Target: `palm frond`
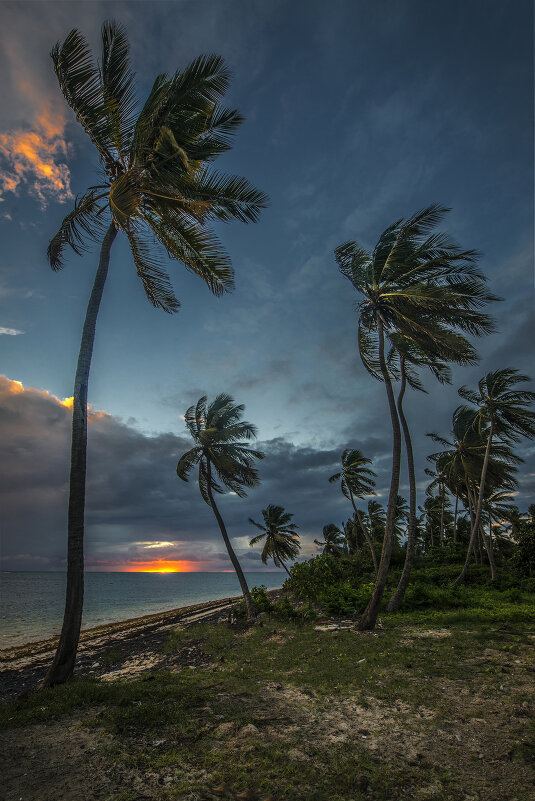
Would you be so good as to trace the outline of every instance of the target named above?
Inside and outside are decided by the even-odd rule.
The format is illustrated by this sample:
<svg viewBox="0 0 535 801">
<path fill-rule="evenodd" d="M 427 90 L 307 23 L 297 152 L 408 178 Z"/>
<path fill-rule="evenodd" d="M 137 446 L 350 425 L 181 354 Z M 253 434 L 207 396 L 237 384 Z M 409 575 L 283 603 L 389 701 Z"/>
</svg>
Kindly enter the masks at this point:
<svg viewBox="0 0 535 801">
<path fill-rule="evenodd" d="M 137 273 L 141 280 L 147 297 L 152 305 L 169 313 L 177 312 L 180 304 L 174 293 L 167 271 L 162 266 L 151 243 L 146 242 L 134 225 L 130 224 L 124 229 L 128 239 Z"/>
<path fill-rule="evenodd" d="M 92 58 L 87 41 L 77 29 L 73 29 L 61 44 L 58 42 L 51 51 L 51 56 L 62 93 L 94 145 L 103 161 L 111 160 L 107 128 L 108 123 L 106 106 L 103 98 L 100 72 Z"/>
<path fill-rule="evenodd" d="M 102 58 L 101 73 L 103 97 L 109 128 L 109 135 L 119 154 L 124 158 L 130 148 L 135 124 L 136 101 L 134 85 L 134 76 L 130 68 L 129 59 L 129 45 L 124 28 L 116 22 L 112 21 L 103 23 L 102 30 Z"/>
<path fill-rule="evenodd" d="M 87 241 L 95 241 L 102 232 L 107 222 L 103 215 L 104 207 L 98 203 L 105 195 L 98 195 L 93 191 L 89 191 L 75 200 L 74 209 L 65 217 L 58 231 L 50 242 L 47 251 L 47 257 L 51 268 L 56 272 L 64 267 L 64 250 L 69 245 L 77 255 L 81 255 L 87 248 Z"/>
</svg>

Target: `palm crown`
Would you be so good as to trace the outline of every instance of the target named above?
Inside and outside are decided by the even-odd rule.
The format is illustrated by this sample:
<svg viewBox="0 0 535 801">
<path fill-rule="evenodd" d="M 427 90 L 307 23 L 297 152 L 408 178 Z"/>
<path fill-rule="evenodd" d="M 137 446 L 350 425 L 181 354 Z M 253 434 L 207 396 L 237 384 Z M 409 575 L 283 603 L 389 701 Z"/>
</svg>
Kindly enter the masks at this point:
<svg viewBox="0 0 535 801">
<path fill-rule="evenodd" d="M 72 30 L 63 43 L 55 46 L 51 53 L 61 90 L 98 152 L 102 170 L 102 182 L 80 195 L 48 247 L 48 259 L 53 270 L 62 269 L 66 245 L 80 254 L 90 240 L 97 238 L 109 221 L 110 214 L 115 226 L 127 235 L 137 272 L 150 302 L 168 312 L 176 311 L 179 304 L 153 242 L 158 242 L 170 257 L 177 259 L 203 279 L 214 293 L 219 294 L 233 287 L 233 272 L 229 258 L 216 237 L 205 225 L 210 219 L 255 221 L 268 199 L 241 177 L 221 175 L 207 165 L 231 146 L 232 137 L 243 119 L 237 111 L 221 107 L 220 101 L 228 86 L 230 74 L 222 59 L 215 55 L 199 56 L 184 70 L 171 76 L 158 75 L 142 109 L 138 114 L 133 75 L 129 63 L 127 38 L 121 26 L 109 21 L 102 26 L 102 57 L 100 66 L 93 61 L 85 38 L 76 30 Z"/>
<path fill-rule="evenodd" d="M 474 417 L 474 422 L 481 435 L 486 427 L 492 426 L 494 435 L 505 442 L 517 441 L 523 436 L 529 438 L 535 437 L 535 413 L 527 407 L 535 400 L 535 392 L 517 389 L 515 385 L 530 381 L 528 376 L 520 374 L 517 370 L 510 368 L 487 373 L 478 383 L 478 393 L 462 386 L 458 391 L 461 397 L 478 407 Z"/>
<path fill-rule="evenodd" d="M 369 495 L 375 495 L 375 481 L 376 473 L 367 466 L 373 462 L 368 458 L 364 457 L 361 451 L 357 449 L 346 449 L 342 455 L 342 470 L 329 478 L 329 482 L 333 483 L 341 480 L 341 488 L 344 495 L 347 499 L 358 498 L 362 498 Z"/>
<path fill-rule="evenodd" d="M 476 335 L 493 331 L 493 325 L 489 316 L 478 310 L 482 305 L 497 298 L 485 289 L 485 276 L 474 267 L 479 254 L 473 250 L 462 251 L 443 233 L 429 233 L 449 210 L 434 203 L 406 220 L 398 220 L 383 232 L 373 252 L 368 252 L 354 242 L 348 242 L 335 249 L 335 256 L 341 272 L 364 297 L 359 306 L 359 322 L 358 327 L 359 347 L 365 366 L 377 377 L 373 362 L 369 364 L 366 355 L 372 346 L 370 333 L 377 328 L 402 336 L 426 355 L 448 361 L 472 361 L 477 357 L 464 336 L 454 329 Z"/>
<path fill-rule="evenodd" d="M 211 506 L 209 494 L 213 491 L 223 494 L 224 490 L 215 478 L 214 473 L 224 487 L 242 497 L 246 495 L 245 487 L 255 487 L 259 482 L 257 471 L 253 466 L 255 459 L 262 459 L 265 454 L 250 447 L 242 440 L 249 440 L 256 436 L 256 427 L 250 423 L 239 420 L 245 407 L 240 404 L 236 404 L 230 395 L 220 394 L 207 406 L 207 396 L 202 396 L 196 404 L 189 407 L 185 414 L 186 425 L 193 439 L 198 444 L 180 458 L 177 467 L 177 475 L 186 482 L 193 466 L 198 465 L 198 474 L 199 488 L 203 499 Z"/>
<path fill-rule="evenodd" d="M 299 535 L 295 533 L 298 527 L 295 523 L 291 522 L 293 514 L 285 512 L 283 507 L 270 504 L 267 508 L 262 510 L 262 514 L 264 521 L 263 525 L 249 518 L 250 523 L 260 529 L 261 533 L 250 540 L 251 547 L 264 539 L 264 545 L 261 557 L 264 564 L 267 563 L 268 558 L 272 558 L 277 567 L 284 566 L 284 562 L 289 559 L 294 559 L 298 554 L 300 549 L 299 542 Z"/>
<path fill-rule="evenodd" d="M 320 547 L 323 547 L 323 553 L 337 556 L 343 553 L 345 549 L 346 541 L 343 533 L 336 525 L 331 523 L 323 527 L 322 531 L 323 541 L 316 540 L 315 538 L 314 543 Z"/>
</svg>

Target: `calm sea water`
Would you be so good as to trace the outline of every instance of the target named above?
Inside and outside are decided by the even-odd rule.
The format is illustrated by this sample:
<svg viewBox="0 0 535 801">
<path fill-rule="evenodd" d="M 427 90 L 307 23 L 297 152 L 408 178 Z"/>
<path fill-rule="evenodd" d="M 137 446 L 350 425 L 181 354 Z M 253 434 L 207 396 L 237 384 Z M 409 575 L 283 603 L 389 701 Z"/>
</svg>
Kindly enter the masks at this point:
<svg viewBox="0 0 535 801">
<path fill-rule="evenodd" d="M 86 573 L 84 611 L 82 627 L 87 628 L 104 623 L 117 621 L 220 598 L 239 595 L 241 590 L 235 573 L 198 572 L 161 574 L 141 573 Z M 46 638 L 59 633 L 63 617 L 66 574 L 45 572 L 2 572 L 0 576 L 0 649 Z M 287 574 L 280 572 L 249 572 L 245 574 L 250 587 L 264 585 L 269 589 L 281 587 Z"/>
</svg>

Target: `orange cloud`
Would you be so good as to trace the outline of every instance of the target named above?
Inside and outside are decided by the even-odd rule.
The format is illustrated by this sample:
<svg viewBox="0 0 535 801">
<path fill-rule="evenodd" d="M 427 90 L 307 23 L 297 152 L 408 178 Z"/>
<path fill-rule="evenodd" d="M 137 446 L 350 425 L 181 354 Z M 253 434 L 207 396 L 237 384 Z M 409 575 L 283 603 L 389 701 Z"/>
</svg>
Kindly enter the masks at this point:
<svg viewBox="0 0 535 801">
<path fill-rule="evenodd" d="M 41 130 L 8 132 L 0 134 L 0 154 L 5 165 L 0 171 L 0 196 L 6 192 L 17 193 L 22 184 L 28 185 L 29 191 L 45 204 L 48 196 L 62 202 L 73 197 L 70 187 L 70 171 L 64 160 L 66 156 L 66 144 L 63 138 L 54 133 L 49 134 L 54 129 L 51 121 L 49 127 L 41 127 Z M 39 125 L 47 121 L 40 115 Z"/>
<path fill-rule="evenodd" d="M 29 74 L 26 63 L 12 45 L 8 45 L 5 50 L 12 69 L 13 82 L 17 88 L 21 103 L 31 110 L 22 129 L 6 131 L 0 134 L 0 200 L 6 192 L 18 194 L 23 185 L 45 205 L 47 200 L 53 197 L 61 203 L 73 197 L 70 187 L 70 172 L 66 163 L 67 145 L 64 134 L 66 120 L 60 99 L 53 101 L 45 96 L 37 76 Z"/>
<path fill-rule="evenodd" d="M 62 400 L 51 393 L 47 390 L 40 390 L 32 388 L 25 388 L 20 381 L 12 380 L 4 376 L 0 376 L 0 393 L 5 392 L 12 394 L 18 394 L 26 392 L 36 394 L 52 400 L 62 406 L 72 411 L 73 405 L 73 396 L 69 397 Z M 89 406 L 88 409 L 88 422 L 91 423 L 109 416 L 106 412 L 100 410 L 96 410 Z"/>
</svg>

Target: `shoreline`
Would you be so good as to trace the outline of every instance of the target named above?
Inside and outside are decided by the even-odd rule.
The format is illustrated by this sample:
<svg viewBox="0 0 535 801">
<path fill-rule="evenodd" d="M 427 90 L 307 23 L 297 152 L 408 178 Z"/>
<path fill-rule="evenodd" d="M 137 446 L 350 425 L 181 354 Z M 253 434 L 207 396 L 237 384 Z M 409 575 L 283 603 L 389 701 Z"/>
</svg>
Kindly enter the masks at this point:
<svg viewBox="0 0 535 801">
<path fill-rule="evenodd" d="M 80 639 L 80 646 L 89 645 L 94 641 L 114 635 L 133 633 L 138 629 L 157 626 L 162 627 L 172 626 L 183 618 L 203 612 L 215 612 L 223 610 L 227 607 L 240 601 L 243 596 L 239 595 L 207 601 L 131 618 L 101 624 L 81 630 Z M 43 656 L 56 648 L 59 641 L 59 634 L 45 639 L 33 641 L 0 649 L 0 665 L 7 667 L 9 663 L 24 659 Z M 279 593 L 281 588 L 274 588 L 266 591 L 270 594 Z"/>
</svg>

